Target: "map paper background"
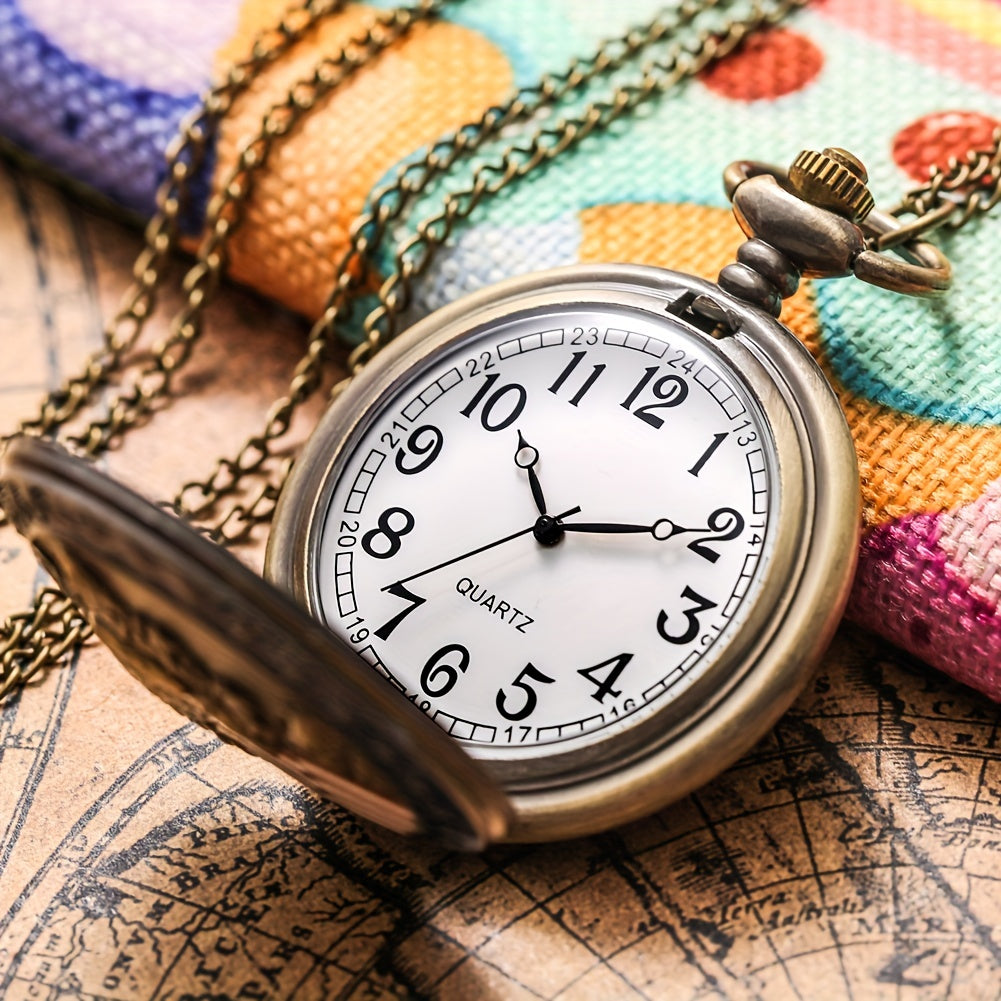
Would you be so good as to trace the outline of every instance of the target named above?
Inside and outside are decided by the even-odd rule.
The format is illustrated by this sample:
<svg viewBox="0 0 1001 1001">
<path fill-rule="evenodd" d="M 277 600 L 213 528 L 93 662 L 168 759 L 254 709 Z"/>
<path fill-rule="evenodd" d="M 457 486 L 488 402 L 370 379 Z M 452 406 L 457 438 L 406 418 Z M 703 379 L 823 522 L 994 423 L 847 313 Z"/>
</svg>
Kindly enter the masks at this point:
<svg viewBox="0 0 1001 1001">
<path fill-rule="evenodd" d="M 153 699 L 95 642 L 70 668 L 48 674 L 0 711 L 0 997 L 89 999 L 538 998 L 556 999 L 715 998 L 993 999 L 1001 995 L 999 713 L 993 704 L 861 632 L 845 629 L 795 708 L 755 750 L 712 784 L 648 820 L 584 841 L 546 846 L 504 846 L 478 856 L 459 856 L 379 830 L 316 798 L 269 766 L 219 742 Z M 0 414 L 7 429 L 99 343 L 101 326 L 125 286 L 139 235 L 90 212 L 19 167 L 0 169 Z M 106 468 L 154 497 L 166 496 L 246 436 L 284 385 L 304 338 L 298 321 L 240 291 L 226 290 L 183 386 L 183 395 L 107 457 Z M 6 614 L 25 605 L 39 579 L 33 560 L 13 531 L 0 532 L 0 599 Z"/>
</svg>

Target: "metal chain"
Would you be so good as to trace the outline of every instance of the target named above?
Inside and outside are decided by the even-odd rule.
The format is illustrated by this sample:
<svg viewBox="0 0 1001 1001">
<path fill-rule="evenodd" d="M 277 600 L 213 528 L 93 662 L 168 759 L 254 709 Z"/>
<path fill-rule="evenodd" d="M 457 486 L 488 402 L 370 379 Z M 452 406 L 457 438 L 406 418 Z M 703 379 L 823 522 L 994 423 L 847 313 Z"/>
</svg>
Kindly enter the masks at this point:
<svg viewBox="0 0 1001 1001">
<path fill-rule="evenodd" d="M 371 256 L 380 245 L 390 224 L 401 216 L 413 199 L 427 190 L 434 179 L 447 173 L 461 159 L 466 159 L 507 126 L 554 105 L 600 75 L 616 70 L 647 48 L 726 0 L 704 0 L 683 4 L 672 18 L 662 17 L 603 44 L 590 58 L 573 60 L 563 73 L 546 75 L 535 85 L 520 91 L 506 103 L 489 109 L 479 120 L 437 140 L 421 159 L 400 167 L 394 179 L 373 195 L 369 207 L 353 224 L 348 247 L 336 269 L 332 290 L 309 335 L 306 353 L 296 367 L 287 393 L 273 404 L 261 432 L 247 439 L 234 457 L 219 459 L 206 480 L 187 482 L 173 502 L 176 513 L 190 519 L 207 517 L 222 498 L 237 492 L 248 477 L 262 472 L 272 455 L 271 446 L 288 431 L 294 412 L 320 385 L 324 361 L 333 342 L 335 329 L 347 320 L 353 305 L 351 295 L 363 285 Z M 211 531 L 211 537 L 222 543 L 238 543 L 256 525 L 266 520 L 292 460 L 285 460 L 275 482 L 265 482 L 249 500 L 233 505 Z M 356 350 L 349 362 L 350 373 L 355 374 L 366 360 Z"/>
<path fill-rule="evenodd" d="M 809 0 L 786 0 L 769 10 L 757 2 L 746 19 L 735 21 L 713 31 L 701 31 L 691 51 L 679 45 L 664 57 L 645 66 L 638 82 L 619 84 L 607 99 L 590 103 L 578 115 L 543 126 L 524 144 L 512 143 L 496 162 L 481 164 L 474 172 L 471 185 L 446 195 L 441 211 L 417 224 L 415 234 L 396 253 L 393 269 L 379 290 L 380 305 L 370 312 L 364 323 L 366 338 L 349 356 L 350 379 L 397 333 L 395 322 L 412 301 L 412 282 L 428 269 L 436 249 L 446 242 L 458 221 L 466 219 L 480 202 L 565 152 L 596 130 L 600 131 L 656 93 L 667 90 L 733 51 L 749 33 L 782 21 L 792 10 L 804 6 Z"/>
<path fill-rule="evenodd" d="M 47 588 L 37 593 L 31 610 L 8 617 L 0 628 L 0 705 L 9 696 L 26 684 L 37 671 L 44 667 L 55 666 L 78 645 L 86 641 L 93 634 L 90 626 L 68 598 L 55 588 Z"/>
<path fill-rule="evenodd" d="M 86 361 L 83 370 L 43 397 L 36 416 L 20 421 L 16 433 L 53 434 L 75 416 L 116 371 L 121 370 L 126 355 L 135 344 L 154 308 L 166 261 L 177 244 L 178 220 L 183 210 L 191 176 L 196 175 L 203 162 L 208 141 L 218 122 L 228 114 L 236 98 L 247 89 L 261 69 L 284 54 L 323 18 L 341 10 L 348 0 L 308 0 L 303 7 L 290 10 L 279 24 L 256 38 L 249 57 L 229 67 L 224 80 L 212 87 L 199 106 L 184 121 L 166 151 L 166 175 L 155 196 L 156 212 L 144 231 L 144 246 L 132 267 L 133 282 L 123 295 L 119 308 L 103 332 L 103 346 Z M 5 522 L 0 511 L 0 526 Z"/>
<path fill-rule="evenodd" d="M 933 165 L 927 182 L 907 192 L 890 213 L 897 217 L 913 215 L 914 219 L 875 241 L 875 250 L 890 249 L 940 228 L 957 230 L 975 217 L 986 213 L 1001 202 L 1001 126 L 994 131 L 989 147 L 971 149 L 962 159 L 954 158 L 943 168 Z"/>
<path fill-rule="evenodd" d="M 91 422 L 82 433 L 67 438 L 86 454 L 98 455 L 120 434 L 138 422 L 172 387 L 173 377 L 187 359 L 201 330 L 200 315 L 225 265 L 225 243 L 239 222 L 239 208 L 250 195 L 249 174 L 262 163 L 275 140 L 285 135 L 315 103 L 408 32 L 416 23 L 434 17 L 447 0 L 421 0 L 412 8 L 399 8 L 379 14 L 365 33 L 350 41 L 338 55 L 319 62 L 312 78 L 293 87 L 286 103 L 270 110 L 258 140 L 245 146 L 221 193 L 209 204 L 204 225 L 209 232 L 183 284 L 187 303 L 173 319 L 168 336 L 152 349 L 152 360 L 138 374 L 131 390 L 120 393 L 110 401 L 105 417 Z M 21 422 L 19 433 L 50 434 L 64 426 L 120 365 L 151 314 L 166 258 L 176 241 L 177 224 L 188 180 L 203 158 L 209 132 L 207 126 L 228 112 L 234 100 L 265 66 L 302 38 L 318 21 L 342 8 L 347 0 L 310 0 L 255 40 L 250 57 L 230 69 L 223 83 L 214 88 L 168 151 L 167 177 L 159 193 L 160 209 L 147 228 L 145 245 L 133 269 L 134 279 L 123 305 L 105 333 L 105 347 L 88 361 L 82 373 L 44 399 L 37 419 Z M 51 587 L 36 594 L 32 608 L 0 622 L 0 704 L 41 669 L 58 664 L 69 651 L 91 635 L 91 629 L 69 600 Z M 0 510 L 0 527 L 7 522 Z"/>
<path fill-rule="evenodd" d="M 252 174 L 266 163 L 271 150 L 319 100 L 371 62 L 376 55 L 399 40 L 419 22 L 435 16 L 446 0 L 419 0 L 413 8 L 397 8 L 378 15 L 369 30 L 351 41 L 337 56 L 319 61 L 311 78 L 294 85 L 286 101 L 267 112 L 260 134 L 242 146 L 235 166 L 208 208 L 205 225 L 207 232 L 199 248 L 196 261 L 183 280 L 186 303 L 172 320 L 167 336 L 153 346 L 150 361 L 139 371 L 130 388 L 114 395 L 103 416 L 90 422 L 81 432 L 67 438 L 88 456 L 101 453 L 119 436 L 146 416 L 158 401 L 169 395 L 179 370 L 187 362 L 202 331 L 202 313 L 227 264 L 229 239 L 239 224 L 250 195 Z"/>
</svg>

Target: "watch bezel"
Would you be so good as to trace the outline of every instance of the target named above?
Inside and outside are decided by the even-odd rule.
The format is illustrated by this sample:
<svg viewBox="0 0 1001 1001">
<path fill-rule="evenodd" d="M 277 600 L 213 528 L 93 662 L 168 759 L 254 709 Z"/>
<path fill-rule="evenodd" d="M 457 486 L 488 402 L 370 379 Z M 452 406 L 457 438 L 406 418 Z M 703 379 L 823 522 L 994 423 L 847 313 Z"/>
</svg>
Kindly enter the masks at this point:
<svg viewBox="0 0 1001 1001">
<path fill-rule="evenodd" d="M 563 747 L 558 743 L 524 753 L 477 748 L 475 756 L 510 793 L 515 813 L 511 840 L 562 837 L 586 833 L 639 817 L 691 790 L 734 760 L 773 724 L 799 691 L 840 617 L 854 565 L 858 527 L 858 478 L 851 438 L 837 402 L 815 363 L 793 335 L 770 317 L 726 295 L 712 283 L 661 269 L 630 265 L 579 265 L 506 281 L 458 301 L 421 320 L 374 359 L 331 406 L 314 431 L 279 501 L 264 569 L 270 581 L 287 590 L 317 618 L 320 614 L 311 557 L 341 468 L 372 421 L 418 367 L 424 369 L 500 319 L 553 306 L 611 305 L 663 316 L 663 308 L 687 292 L 710 296 L 741 322 L 737 334 L 716 339 L 689 323 L 690 332 L 727 365 L 760 409 L 772 433 L 776 460 L 769 526 L 775 537 L 750 614 L 701 675 L 679 697 L 625 725 Z"/>
</svg>

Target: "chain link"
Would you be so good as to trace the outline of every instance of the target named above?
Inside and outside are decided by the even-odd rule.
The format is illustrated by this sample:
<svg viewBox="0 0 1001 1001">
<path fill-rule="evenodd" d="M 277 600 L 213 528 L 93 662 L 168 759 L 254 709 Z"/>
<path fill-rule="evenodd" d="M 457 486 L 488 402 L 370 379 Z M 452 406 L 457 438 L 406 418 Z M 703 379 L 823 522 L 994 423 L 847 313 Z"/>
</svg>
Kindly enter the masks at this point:
<svg viewBox="0 0 1001 1001">
<path fill-rule="evenodd" d="M 91 628 L 82 615 L 78 612 L 70 599 L 54 588 L 46 588 L 39 592 L 30 610 L 9 617 L 0 624 L 0 705 L 9 696 L 27 683 L 43 667 L 55 666 L 76 647 L 91 636 Z"/>
<path fill-rule="evenodd" d="M 1001 126 L 994 131 L 989 147 L 971 149 L 962 159 L 952 158 L 944 169 L 933 165 L 927 182 L 909 191 L 891 211 L 894 216 L 915 216 L 912 220 L 875 241 L 874 248 L 882 251 L 908 242 L 940 228 L 955 230 L 965 225 L 972 219 L 989 211 L 1001 202 Z"/>
</svg>

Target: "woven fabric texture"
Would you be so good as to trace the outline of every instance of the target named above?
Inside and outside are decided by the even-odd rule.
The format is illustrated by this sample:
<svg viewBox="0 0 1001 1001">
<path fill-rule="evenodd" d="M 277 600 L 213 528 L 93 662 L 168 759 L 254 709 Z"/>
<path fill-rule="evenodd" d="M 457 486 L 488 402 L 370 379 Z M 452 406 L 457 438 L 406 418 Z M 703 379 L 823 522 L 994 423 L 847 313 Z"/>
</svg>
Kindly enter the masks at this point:
<svg viewBox="0 0 1001 1001">
<path fill-rule="evenodd" d="M 495 279 L 544 267 L 587 261 L 642 261 L 714 278 L 743 238 L 730 217 L 720 180 L 721 169 L 736 157 L 787 163 L 802 147 L 845 146 L 866 162 L 877 203 L 891 203 L 930 168 L 987 141 L 1001 120 L 1001 8 L 995 0 L 816 0 L 779 27 L 754 37 L 742 50 L 628 115 L 483 204 L 459 227 L 417 289 L 413 318 Z M 862 474 L 864 531 L 849 616 L 994 698 L 1001 698 L 1001 328 L 993 251 L 1001 242 L 1001 210 L 940 241 L 955 266 L 955 287 L 943 301 L 916 301 L 850 281 L 806 283 L 786 307 L 784 319 L 813 352 L 839 394 L 854 435 Z M 448 5 L 440 21 L 421 27 L 320 105 L 273 151 L 232 245 L 232 274 L 309 316 L 321 310 L 352 222 L 380 182 L 439 136 L 477 118 L 512 92 L 649 18 L 662 5 L 645 0 L 466 0 Z M 0 0 L 0 130 L 19 145 L 132 208 L 149 214 L 166 144 L 198 93 L 286 10 L 280 0 L 219 0 L 214 4 L 158 0 L 127 8 L 107 0 Z M 218 132 L 203 189 L 222 184 L 244 138 L 257 130 L 262 114 L 316 63 L 369 23 L 379 8 L 356 4 L 323 24 L 256 80 Z M 377 262 L 384 270 L 419 220 L 432 214 L 516 133 L 484 150 L 422 195 Z M 634 65 L 565 102 L 567 111 L 639 75 Z"/>
</svg>

